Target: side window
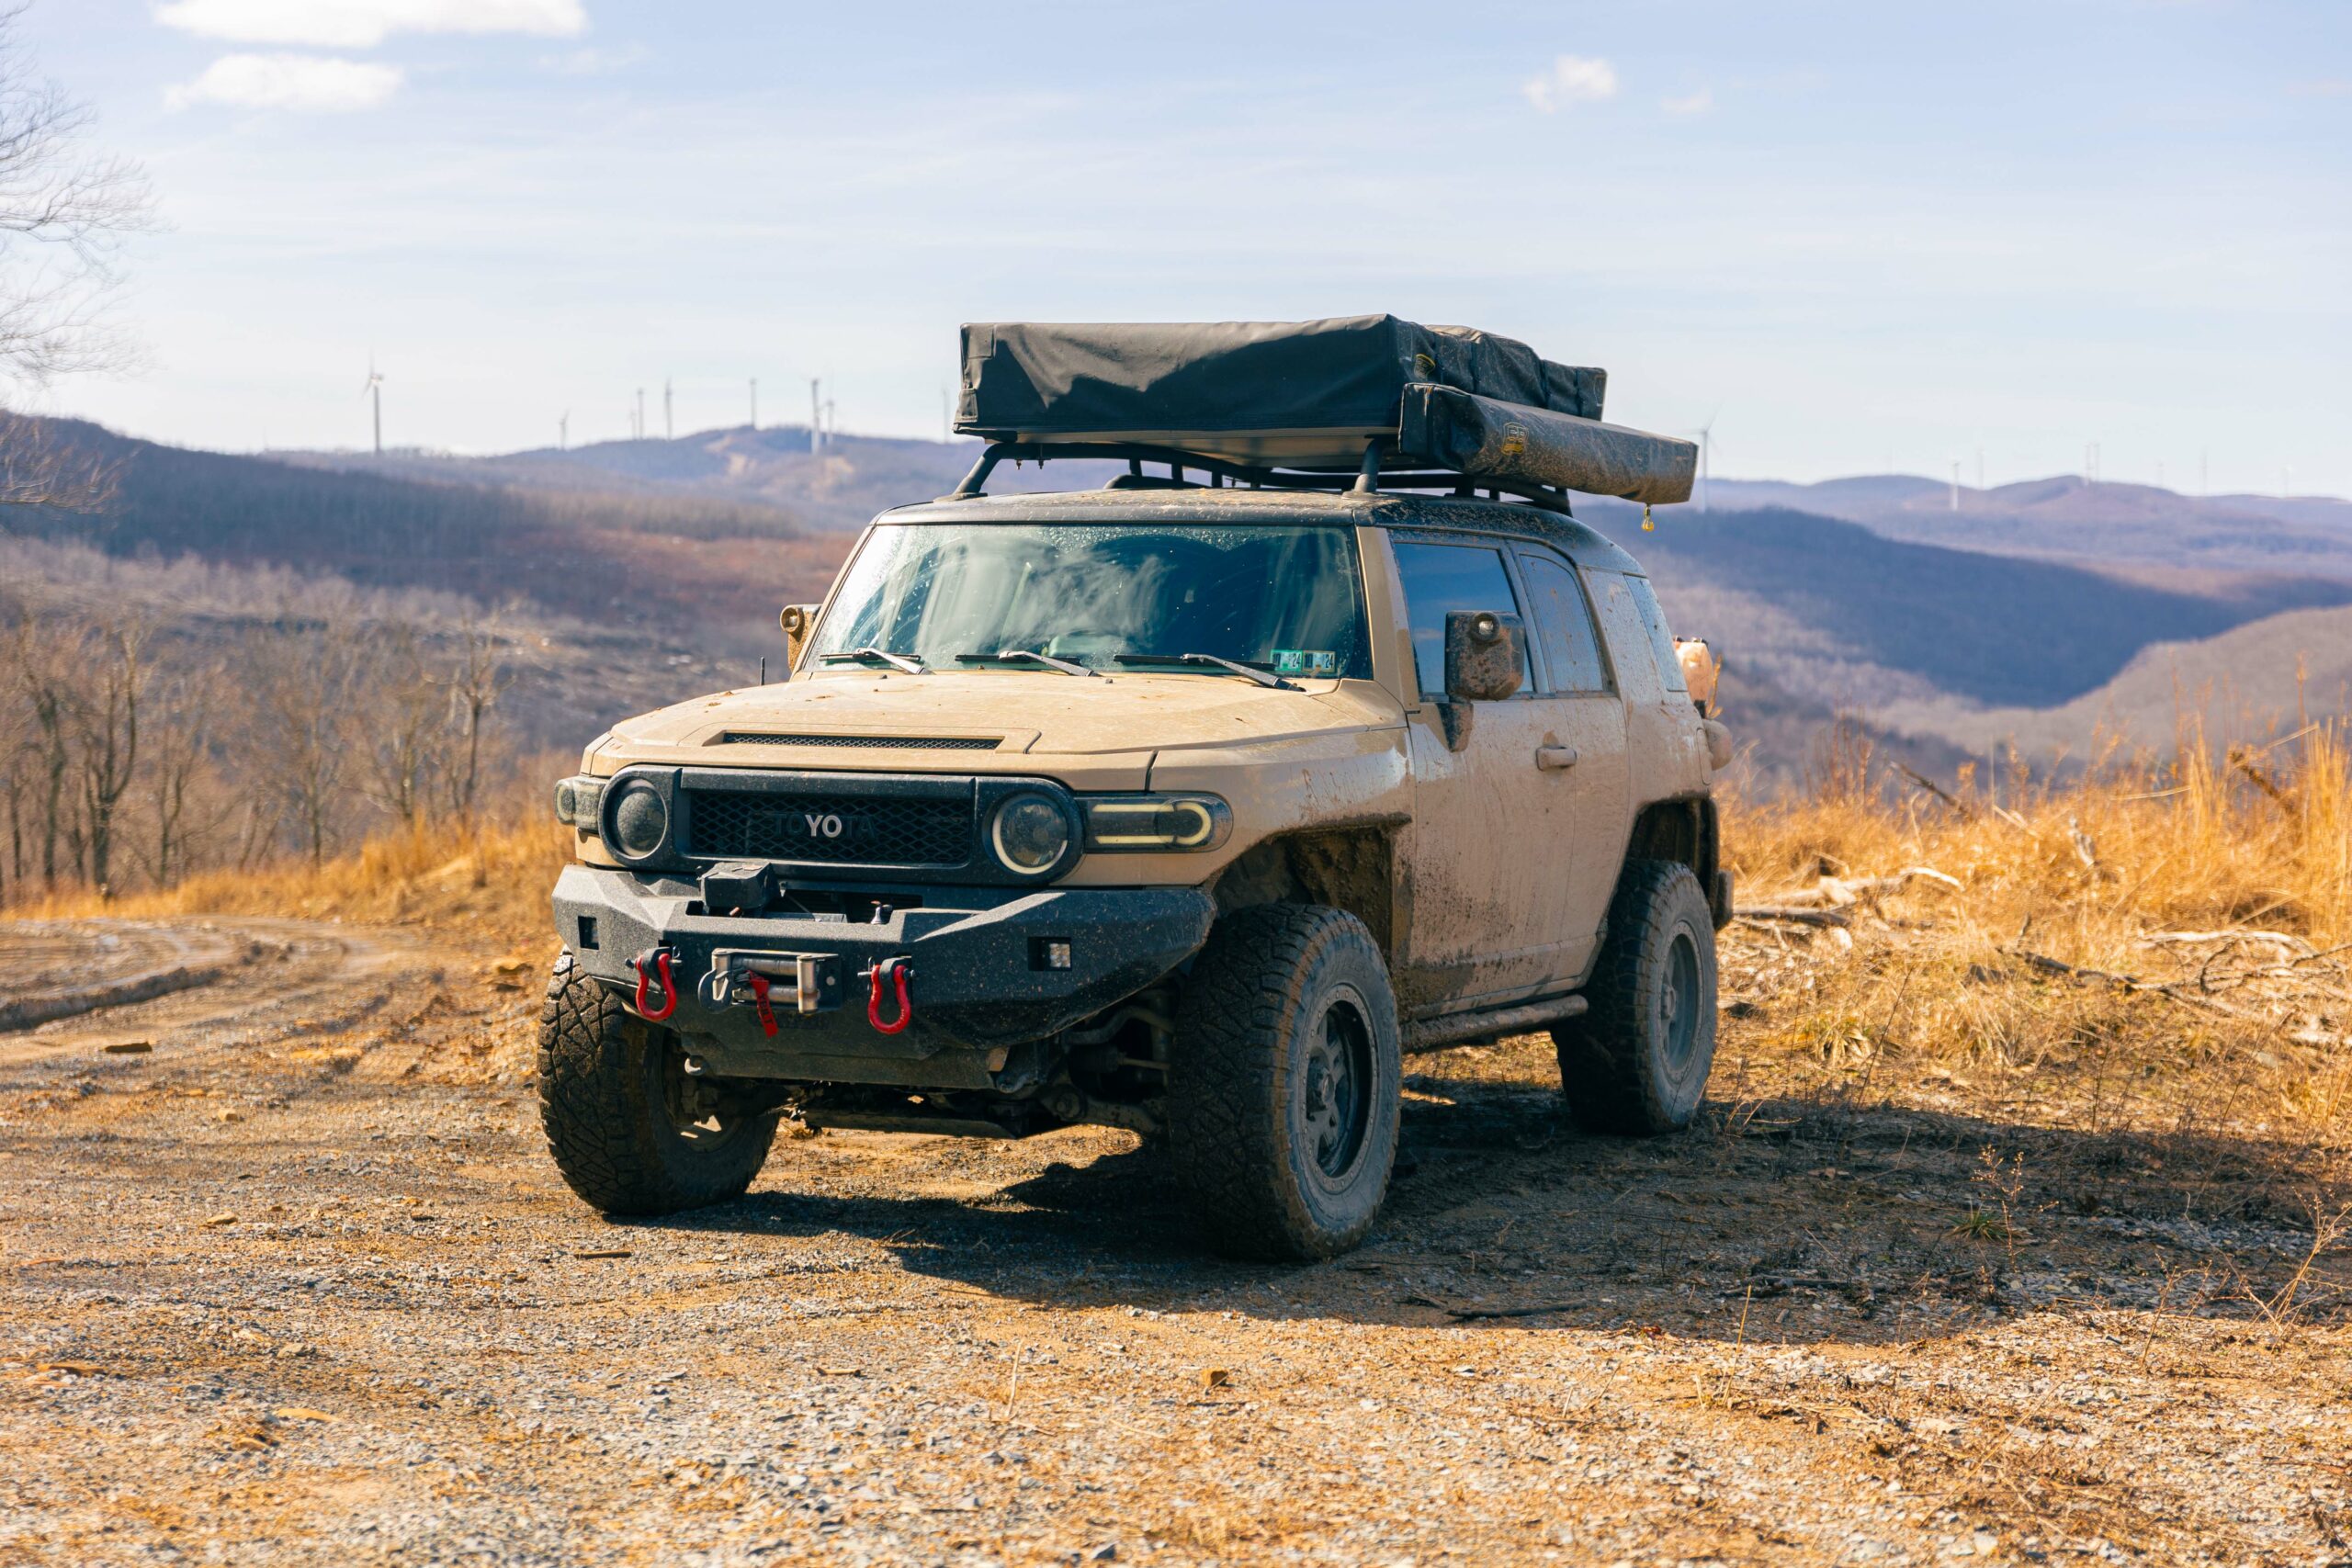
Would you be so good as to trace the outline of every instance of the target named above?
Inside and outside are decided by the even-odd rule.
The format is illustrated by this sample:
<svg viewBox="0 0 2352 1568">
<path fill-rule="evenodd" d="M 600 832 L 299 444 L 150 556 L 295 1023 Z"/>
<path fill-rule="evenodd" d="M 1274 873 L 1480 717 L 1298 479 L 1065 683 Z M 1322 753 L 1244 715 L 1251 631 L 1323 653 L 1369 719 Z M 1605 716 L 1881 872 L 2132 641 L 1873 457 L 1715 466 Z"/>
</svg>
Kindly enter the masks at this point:
<svg viewBox="0 0 2352 1568">
<path fill-rule="evenodd" d="M 1521 615 L 1500 550 L 1493 546 L 1394 540 L 1392 545 L 1408 608 L 1419 688 L 1425 699 L 1443 699 L 1445 616 L 1452 611 L 1484 611 Z M 1532 671 L 1522 668 L 1522 692 L 1532 691 Z"/>
<path fill-rule="evenodd" d="M 1688 688 L 1675 645 L 1661 606 L 1648 580 L 1641 577 L 1628 577 L 1628 581 L 1635 605 L 1644 623 L 1668 690 L 1677 694 L 1687 693 Z"/>
<path fill-rule="evenodd" d="M 1600 693 L 1610 687 L 1586 598 L 1572 570 L 1555 556 L 1523 550 L 1519 556 L 1522 577 L 1532 602 L 1535 633 L 1544 650 L 1552 690 L 1565 694 Z"/>
</svg>

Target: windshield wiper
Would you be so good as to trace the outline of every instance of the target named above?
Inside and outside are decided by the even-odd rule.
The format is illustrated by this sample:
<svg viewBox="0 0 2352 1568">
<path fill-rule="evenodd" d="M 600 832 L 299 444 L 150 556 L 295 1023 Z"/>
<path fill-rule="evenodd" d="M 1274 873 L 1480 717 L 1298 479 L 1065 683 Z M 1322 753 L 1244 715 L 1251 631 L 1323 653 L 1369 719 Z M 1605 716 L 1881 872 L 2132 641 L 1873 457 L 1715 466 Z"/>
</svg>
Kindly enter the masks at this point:
<svg viewBox="0 0 2352 1568">
<path fill-rule="evenodd" d="M 884 662 L 905 673 L 917 674 L 928 672 L 926 665 L 916 656 L 890 652 L 870 646 L 849 650 L 820 655 L 820 660 L 827 662 L 857 660 Z"/>
<path fill-rule="evenodd" d="M 978 663 L 1022 660 L 1032 661 L 1069 675 L 1092 677 L 1100 673 L 1080 663 L 1049 655 L 1039 650 L 1007 649 L 994 653 L 970 652 L 956 655 L 957 663 Z"/>
<path fill-rule="evenodd" d="M 1292 682 L 1242 662 L 1210 654 L 1189 652 L 1174 655 L 1122 653 L 1114 656 L 1116 661 L 1125 664 L 1170 664 L 1216 667 L 1248 679 L 1265 688 L 1295 691 L 1303 689 Z"/>
</svg>

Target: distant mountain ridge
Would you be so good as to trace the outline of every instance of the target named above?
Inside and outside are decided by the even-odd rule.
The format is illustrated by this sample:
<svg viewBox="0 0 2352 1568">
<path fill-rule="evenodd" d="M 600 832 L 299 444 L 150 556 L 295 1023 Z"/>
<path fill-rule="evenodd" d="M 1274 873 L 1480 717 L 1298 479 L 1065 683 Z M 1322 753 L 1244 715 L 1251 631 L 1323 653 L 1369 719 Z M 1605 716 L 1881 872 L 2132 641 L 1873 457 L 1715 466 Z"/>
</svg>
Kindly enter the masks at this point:
<svg viewBox="0 0 2352 1568">
<path fill-rule="evenodd" d="M 2316 676 L 2352 667 L 2352 504 L 2233 497 L 2195 502 L 2162 491 L 2060 479 L 1962 494 L 1963 511 L 1951 512 L 1949 487 L 1916 478 L 1869 476 L 1804 487 L 1715 480 L 1711 509 L 1659 508 L 1649 534 L 1624 502 L 1579 498 L 1577 514 L 1624 542 L 1655 575 L 1677 631 L 1709 637 L 1730 660 L 1731 720 L 1768 779 L 1796 775 L 1819 728 L 1838 712 L 1864 715 L 1893 747 L 1928 767 L 1981 752 L 1996 731 L 2055 751 L 2079 730 L 2129 712 L 2143 727 L 2174 689 L 2256 694 L 2276 713 L 2279 673 L 2303 653 Z M 215 454 L 132 440 L 80 422 L 50 421 L 47 430 L 113 469 L 117 495 L 101 515 L 0 509 L 0 532 L 93 547 L 118 558 L 193 558 L 242 570 L 289 568 L 379 590 L 424 589 L 496 604 L 517 599 L 571 624 L 620 633 L 670 664 L 751 677 L 761 656 L 781 660 L 775 609 L 821 594 L 860 526 L 881 511 L 949 491 L 978 456 L 978 444 L 837 435 L 811 453 L 806 427 L 713 429 L 686 436 L 471 457 L 422 452 Z M 999 468 L 990 491 L 1091 488 L 1114 468 L 1104 463 Z M 2343 700 L 2321 679 L 2310 694 L 2319 704 Z"/>
<path fill-rule="evenodd" d="M 301 466 L 394 476 L 424 481 L 488 484 L 545 490 L 593 490 L 708 497 L 713 501 L 773 508 L 813 532 L 858 529 L 883 510 L 943 495 L 956 487 L 981 454 L 979 442 L 962 439 L 945 442 L 831 434 L 813 450 L 808 426 L 779 425 L 709 429 L 670 439 L 612 440 L 563 449 L 541 448 L 492 457 L 468 457 L 405 451 L 383 453 L 293 452 L 274 455 Z M 1036 465 L 1000 466 L 989 483 L 995 492 L 1087 488 L 1115 468 L 1114 465 L 1059 461 L 1042 470 Z"/>
<path fill-rule="evenodd" d="M 1710 508 L 1726 513 L 1774 507 L 1813 513 L 1862 525 L 1886 537 L 1992 554 L 2076 559 L 2167 570 L 2302 573 L 2352 581 L 2352 502 L 2325 497 L 2189 496 L 2150 486 L 2054 477 L 1980 491 L 1960 486 L 1956 511 L 1951 485 L 1913 476 L 1867 476 L 1807 484 L 1718 479 L 1707 487 Z"/>
</svg>

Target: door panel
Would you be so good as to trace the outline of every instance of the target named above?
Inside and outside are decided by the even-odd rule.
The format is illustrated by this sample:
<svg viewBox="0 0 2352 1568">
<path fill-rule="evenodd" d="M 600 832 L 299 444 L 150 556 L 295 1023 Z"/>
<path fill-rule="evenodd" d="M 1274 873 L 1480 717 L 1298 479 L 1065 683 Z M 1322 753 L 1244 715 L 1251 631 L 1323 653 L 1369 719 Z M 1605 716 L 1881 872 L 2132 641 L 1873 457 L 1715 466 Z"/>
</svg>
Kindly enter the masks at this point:
<svg viewBox="0 0 2352 1568">
<path fill-rule="evenodd" d="M 1538 750 L 1546 744 L 1575 745 L 1579 736 L 1606 751 L 1606 728 L 1540 696 L 1531 678 L 1529 688 L 1511 699 L 1475 704 L 1470 736 L 1462 752 L 1449 751 L 1432 702 L 1442 695 L 1442 626 L 1452 609 L 1526 614 L 1506 550 L 1493 542 L 1451 536 L 1391 541 L 1409 618 L 1422 702 L 1408 729 L 1415 782 L 1414 821 L 1403 845 L 1412 914 L 1396 981 L 1407 1011 L 1425 1015 L 1480 1000 L 1503 1000 L 1541 991 L 1563 972 L 1571 937 L 1569 854 L 1575 768 L 1550 772 L 1539 766 Z"/>
<path fill-rule="evenodd" d="M 1581 979 L 1593 960 L 1629 830 L 1626 713 L 1623 698 L 1613 691 L 1585 594 L 1572 568 L 1549 551 L 1521 548 L 1519 563 L 1532 614 L 1532 632 L 1544 668 L 1545 694 L 1535 704 L 1548 720 L 1546 735 L 1577 750 L 1573 767 L 1548 772 L 1547 816 L 1558 825 L 1561 932 L 1554 979 L 1566 983 Z"/>
</svg>

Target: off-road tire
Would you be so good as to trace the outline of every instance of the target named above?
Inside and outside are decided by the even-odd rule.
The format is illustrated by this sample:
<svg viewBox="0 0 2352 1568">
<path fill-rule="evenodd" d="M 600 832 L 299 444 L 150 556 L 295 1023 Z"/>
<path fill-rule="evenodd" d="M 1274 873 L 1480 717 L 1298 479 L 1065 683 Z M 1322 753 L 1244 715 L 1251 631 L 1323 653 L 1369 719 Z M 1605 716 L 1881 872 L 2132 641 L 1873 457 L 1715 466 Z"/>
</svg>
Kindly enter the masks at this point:
<svg viewBox="0 0 2352 1568">
<path fill-rule="evenodd" d="M 543 1131 L 560 1173 L 579 1196 L 604 1213 L 635 1215 L 662 1214 L 728 1201 L 742 1194 L 763 1164 L 776 1131 L 772 1115 L 720 1117 L 718 1128 L 682 1129 L 673 1113 L 665 1084 L 679 1056 L 676 1034 L 635 1017 L 615 993 L 580 971 L 569 951 L 558 959 L 548 983 L 539 1032 L 538 1089 Z"/>
<path fill-rule="evenodd" d="M 1180 1187 L 1204 1240 L 1216 1250 L 1243 1258 L 1296 1262 L 1331 1258 L 1356 1246 L 1377 1218 L 1396 1156 L 1402 1074 L 1396 1004 L 1385 967 L 1370 932 L 1353 915 L 1320 906 L 1280 904 L 1238 910 L 1219 919 L 1186 981 L 1179 1004 L 1168 1094 L 1169 1140 Z"/>
<path fill-rule="evenodd" d="M 1606 938 L 1586 993 L 1590 1010 L 1553 1029 L 1565 1095 L 1575 1122 L 1589 1132 L 1641 1135 L 1672 1132 L 1689 1125 L 1701 1104 L 1715 1045 L 1717 968 L 1710 903 L 1694 873 L 1679 861 L 1635 860 L 1625 864 L 1609 913 Z"/>
</svg>

